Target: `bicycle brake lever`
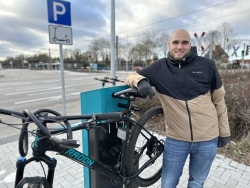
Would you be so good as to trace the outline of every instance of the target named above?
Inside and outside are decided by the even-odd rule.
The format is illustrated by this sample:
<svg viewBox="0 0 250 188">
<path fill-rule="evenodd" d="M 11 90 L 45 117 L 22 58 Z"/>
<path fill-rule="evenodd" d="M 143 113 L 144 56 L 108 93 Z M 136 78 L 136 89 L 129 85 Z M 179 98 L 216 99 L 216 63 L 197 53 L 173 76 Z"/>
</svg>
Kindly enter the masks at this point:
<svg viewBox="0 0 250 188">
<path fill-rule="evenodd" d="M 80 141 L 76 140 L 66 139 L 62 139 L 56 138 L 53 134 L 49 139 L 53 141 L 58 144 L 68 147 L 74 148 L 78 148 L 80 145 L 78 142 Z"/>
<path fill-rule="evenodd" d="M 62 145 L 73 148 L 78 148 L 80 145 L 78 140 L 64 139 L 62 139 L 62 141 L 61 145 Z"/>
</svg>

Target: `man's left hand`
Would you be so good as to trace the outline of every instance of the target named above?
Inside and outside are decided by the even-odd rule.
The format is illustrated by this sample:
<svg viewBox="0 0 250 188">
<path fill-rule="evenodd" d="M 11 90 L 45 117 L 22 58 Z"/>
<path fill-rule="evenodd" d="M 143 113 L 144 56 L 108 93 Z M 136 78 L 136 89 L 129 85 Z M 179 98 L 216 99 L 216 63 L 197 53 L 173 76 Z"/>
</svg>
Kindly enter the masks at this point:
<svg viewBox="0 0 250 188">
<path fill-rule="evenodd" d="M 218 146 L 217 144 L 218 148 L 223 147 L 225 147 L 230 140 L 230 137 L 219 137 L 218 140 Z"/>
</svg>

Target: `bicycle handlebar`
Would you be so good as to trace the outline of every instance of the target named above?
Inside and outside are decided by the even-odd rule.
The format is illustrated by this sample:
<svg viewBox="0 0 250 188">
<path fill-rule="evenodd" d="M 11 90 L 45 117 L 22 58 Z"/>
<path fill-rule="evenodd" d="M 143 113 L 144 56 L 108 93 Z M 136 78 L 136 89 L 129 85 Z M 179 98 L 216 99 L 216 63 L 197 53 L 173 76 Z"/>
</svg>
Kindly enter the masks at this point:
<svg viewBox="0 0 250 188">
<path fill-rule="evenodd" d="M 76 148 L 80 146 L 80 145 L 77 140 L 65 139 L 60 139 L 54 136 L 37 118 L 34 114 L 29 111 L 30 110 L 25 109 L 23 112 L 23 114 L 27 115 L 38 127 L 49 139 L 50 140 L 58 144 L 68 147 Z M 46 120 L 47 119 L 43 119 L 43 122 L 55 122 L 55 120 L 59 120 L 68 119 L 66 120 L 75 119 L 91 119 L 94 121 L 98 119 L 104 120 L 108 119 L 117 118 L 121 116 L 120 112 L 115 112 L 117 113 L 112 113 L 96 114 L 88 115 L 70 116 L 61 116 L 51 117 Z"/>
<path fill-rule="evenodd" d="M 119 98 L 132 101 L 135 100 L 135 97 L 143 98 L 145 97 L 142 97 L 139 93 L 137 88 L 135 87 L 131 87 L 133 88 L 129 88 L 118 92 L 112 94 L 113 97 Z"/>
<path fill-rule="evenodd" d="M 51 134 L 45 126 L 39 121 L 35 115 L 26 109 L 22 112 L 25 114 L 29 117 L 31 118 L 31 119 L 49 139 L 50 140 L 58 144 L 68 147 L 76 148 L 80 146 L 81 145 L 76 143 L 78 142 L 76 140 L 62 139 L 57 138 Z"/>
</svg>

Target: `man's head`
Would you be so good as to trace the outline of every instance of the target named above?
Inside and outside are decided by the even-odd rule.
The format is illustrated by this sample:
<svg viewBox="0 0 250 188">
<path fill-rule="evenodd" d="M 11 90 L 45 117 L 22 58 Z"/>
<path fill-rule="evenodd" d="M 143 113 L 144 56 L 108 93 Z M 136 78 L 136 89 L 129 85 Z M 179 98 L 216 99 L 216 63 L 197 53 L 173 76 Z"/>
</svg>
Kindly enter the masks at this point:
<svg viewBox="0 0 250 188">
<path fill-rule="evenodd" d="M 170 39 L 168 46 L 169 48 L 169 52 L 172 58 L 173 58 L 176 60 L 180 60 L 186 57 L 186 55 L 190 52 L 191 46 L 190 39 L 190 34 L 184 29 L 177 29 L 171 34 Z"/>
</svg>

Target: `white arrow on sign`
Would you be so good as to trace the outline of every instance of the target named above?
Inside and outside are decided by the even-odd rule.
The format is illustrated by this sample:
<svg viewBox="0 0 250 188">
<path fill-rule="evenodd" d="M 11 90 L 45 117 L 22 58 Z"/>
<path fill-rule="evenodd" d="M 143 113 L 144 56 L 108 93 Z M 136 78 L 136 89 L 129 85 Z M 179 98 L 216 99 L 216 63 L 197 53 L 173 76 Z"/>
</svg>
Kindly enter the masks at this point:
<svg viewBox="0 0 250 188">
<path fill-rule="evenodd" d="M 49 42 L 52 44 L 58 44 L 71 45 L 73 44 L 72 35 L 72 28 L 70 27 L 64 27 L 56 25 L 49 25 Z"/>
</svg>

